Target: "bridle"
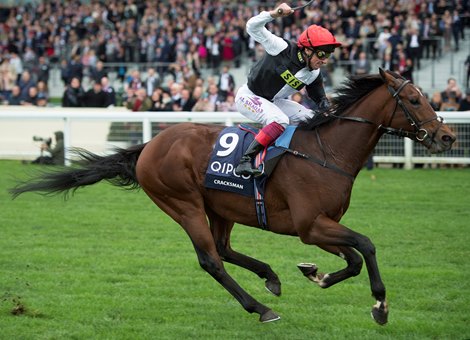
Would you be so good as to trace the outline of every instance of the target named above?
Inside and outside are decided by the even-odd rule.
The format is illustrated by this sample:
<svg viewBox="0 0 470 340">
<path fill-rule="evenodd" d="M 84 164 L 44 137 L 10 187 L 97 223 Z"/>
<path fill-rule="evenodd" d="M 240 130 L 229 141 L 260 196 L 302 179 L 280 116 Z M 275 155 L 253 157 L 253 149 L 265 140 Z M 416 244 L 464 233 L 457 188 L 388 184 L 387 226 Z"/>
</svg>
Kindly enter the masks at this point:
<svg viewBox="0 0 470 340">
<path fill-rule="evenodd" d="M 395 135 L 402 137 L 408 137 L 412 139 L 422 143 L 427 146 L 431 145 L 438 130 L 443 124 L 443 118 L 440 116 L 436 116 L 422 122 L 419 121 L 408 109 L 399 96 L 399 93 L 404 89 L 406 85 L 410 84 L 410 80 L 405 80 L 399 87 L 396 91 L 389 85 L 386 87 L 396 102 L 394 110 L 389 121 L 388 125 L 390 125 L 394 117 L 399 105 L 402 110 L 406 118 L 410 124 L 414 128 L 414 132 L 403 131 L 402 129 L 397 129 L 389 127 L 380 126 L 378 127 L 385 131 L 385 133 Z M 436 120 L 440 123 L 438 127 L 430 134 L 423 126 L 433 121 Z"/>
<path fill-rule="evenodd" d="M 410 83 L 410 80 L 404 80 L 396 90 L 391 86 L 387 84 L 387 88 L 395 102 L 395 106 L 387 126 L 381 124 L 376 128 L 385 132 L 384 133 L 401 137 L 406 137 L 419 142 L 427 146 L 431 145 L 439 128 L 443 125 L 443 118 L 436 115 L 436 116 L 425 121 L 421 122 L 413 115 L 403 102 L 399 96 L 400 92 Z M 407 131 L 402 129 L 398 129 L 390 127 L 399 106 L 401 108 L 407 120 L 414 129 L 414 132 Z M 367 119 L 360 117 L 337 116 L 328 112 L 324 112 L 325 115 L 344 120 L 348 120 L 375 125 L 377 124 Z M 440 124 L 435 130 L 430 133 L 424 127 L 425 125 L 430 123 L 436 119 Z"/>
</svg>

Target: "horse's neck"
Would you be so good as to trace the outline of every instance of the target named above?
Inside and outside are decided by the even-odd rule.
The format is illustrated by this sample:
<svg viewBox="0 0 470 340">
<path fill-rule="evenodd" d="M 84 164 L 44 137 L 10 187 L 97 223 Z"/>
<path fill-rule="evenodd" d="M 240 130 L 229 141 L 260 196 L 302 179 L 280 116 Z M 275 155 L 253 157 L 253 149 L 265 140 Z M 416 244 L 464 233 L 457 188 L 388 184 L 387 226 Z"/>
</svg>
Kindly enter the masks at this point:
<svg viewBox="0 0 470 340">
<path fill-rule="evenodd" d="M 320 139 L 323 143 L 323 147 L 326 155 L 330 158 L 328 161 L 334 162 L 337 166 L 349 173 L 356 175 L 362 168 L 369 155 L 370 155 L 383 133 L 378 127 L 381 123 L 385 125 L 388 123 L 388 114 L 392 109 L 390 101 L 372 99 L 372 97 L 379 97 L 386 98 L 387 94 L 383 92 L 383 97 L 379 91 L 386 91 L 385 86 L 377 89 L 357 102 L 348 110 L 342 115 L 345 117 L 359 117 L 374 123 L 375 124 L 338 119 L 319 131 Z"/>
</svg>

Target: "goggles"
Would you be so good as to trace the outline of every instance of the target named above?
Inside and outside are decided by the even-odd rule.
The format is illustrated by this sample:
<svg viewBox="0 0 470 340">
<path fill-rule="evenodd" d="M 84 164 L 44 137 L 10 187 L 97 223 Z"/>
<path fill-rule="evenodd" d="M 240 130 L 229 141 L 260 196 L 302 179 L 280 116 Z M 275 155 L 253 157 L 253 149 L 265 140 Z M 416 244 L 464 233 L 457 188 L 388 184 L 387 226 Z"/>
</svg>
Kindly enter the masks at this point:
<svg viewBox="0 0 470 340">
<path fill-rule="evenodd" d="M 318 59 L 323 60 L 324 60 L 330 57 L 331 55 L 331 53 L 320 50 L 317 50 L 313 51 L 315 55 L 316 55 Z"/>
<path fill-rule="evenodd" d="M 319 49 L 305 48 L 311 52 L 309 58 L 313 57 L 314 54 L 318 59 L 323 60 L 324 60 L 330 57 L 332 53 L 330 52 L 326 52 L 322 50 Z"/>
</svg>

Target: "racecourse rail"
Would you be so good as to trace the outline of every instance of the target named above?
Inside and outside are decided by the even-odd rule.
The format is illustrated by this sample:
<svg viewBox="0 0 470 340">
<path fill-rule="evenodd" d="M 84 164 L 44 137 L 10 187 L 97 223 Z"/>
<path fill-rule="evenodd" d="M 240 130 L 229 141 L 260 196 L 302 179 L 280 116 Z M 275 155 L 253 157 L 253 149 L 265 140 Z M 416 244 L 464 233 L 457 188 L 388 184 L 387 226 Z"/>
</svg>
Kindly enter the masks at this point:
<svg viewBox="0 0 470 340">
<path fill-rule="evenodd" d="M 6 106 L 0 106 L 0 133 L 1 137 L 0 152 L 0 159 L 31 159 L 40 155 L 38 142 L 33 141 L 33 135 L 45 138 L 53 136 L 53 132 L 59 130 L 64 131 L 64 142 L 66 150 L 66 158 L 71 158 L 67 150 L 71 147 L 81 147 L 94 152 L 103 153 L 111 152 L 112 148 L 116 146 L 126 146 L 130 143 L 113 141 L 110 137 L 110 127 L 113 122 L 120 122 L 131 123 L 139 125 L 139 142 L 149 141 L 152 137 L 152 124 L 157 122 L 170 124 L 182 122 L 217 123 L 228 126 L 243 122 L 251 122 L 238 112 L 132 112 L 122 107 L 116 107 L 103 109 L 97 108 L 81 108 Z M 416 164 L 455 164 L 470 165 L 470 111 L 460 112 L 438 112 L 451 127 L 457 135 L 457 142 L 453 149 L 445 153 L 437 155 L 432 155 L 422 146 L 408 139 L 404 139 L 393 136 L 384 135 L 374 151 L 374 163 L 384 163 L 403 164 L 405 169 L 411 169 Z"/>
</svg>

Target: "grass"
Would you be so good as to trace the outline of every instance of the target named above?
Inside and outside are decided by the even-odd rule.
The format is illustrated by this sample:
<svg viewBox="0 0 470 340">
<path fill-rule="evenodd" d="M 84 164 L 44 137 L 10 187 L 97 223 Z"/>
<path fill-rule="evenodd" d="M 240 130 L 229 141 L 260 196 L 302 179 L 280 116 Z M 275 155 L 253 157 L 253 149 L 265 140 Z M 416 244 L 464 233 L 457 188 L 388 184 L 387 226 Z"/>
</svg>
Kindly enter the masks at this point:
<svg viewBox="0 0 470 340">
<path fill-rule="evenodd" d="M 304 245 L 298 239 L 237 226 L 231 240 L 235 249 L 269 263 L 281 278 L 283 294 L 280 299 L 267 293 L 262 280 L 243 269 L 227 264 L 228 271 L 249 293 L 281 315 L 280 322 L 260 324 L 256 315 L 246 313 L 230 295 L 199 267 L 192 245 L 183 230 L 152 203 L 142 191 L 128 192 L 105 183 L 81 189 L 66 203 L 59 197 L 44 197 L 28 193 L 13 201 L 5 190 L 13 185 L 14 176 L 23 177 L 29 167 L 14 161 L 0 161 L 0 339 L 303 339 L 322 338 L 345 339 L 470 339 L 470 274 L 469 219 L 470 171 L 466 169 L 432 170 L 412 170 L 375 169 L 371 172 L 362 172 L 356 180 L 350 209 L 343 219 L 344 224 L 370 237 L 376 245 L 379 264 L 387 290 L 390 309 L 389 323 L 383 327 L 376 325 L 369 316 L 372 303 L 366 269 L 356 277 L 325 290 L 320 289 L 302 276 L 295 266 L 297 262 L 316 262 L 322 271 L 334 271 L 344 266 L 341 260 L 316 248 Z"/>
</svg>

